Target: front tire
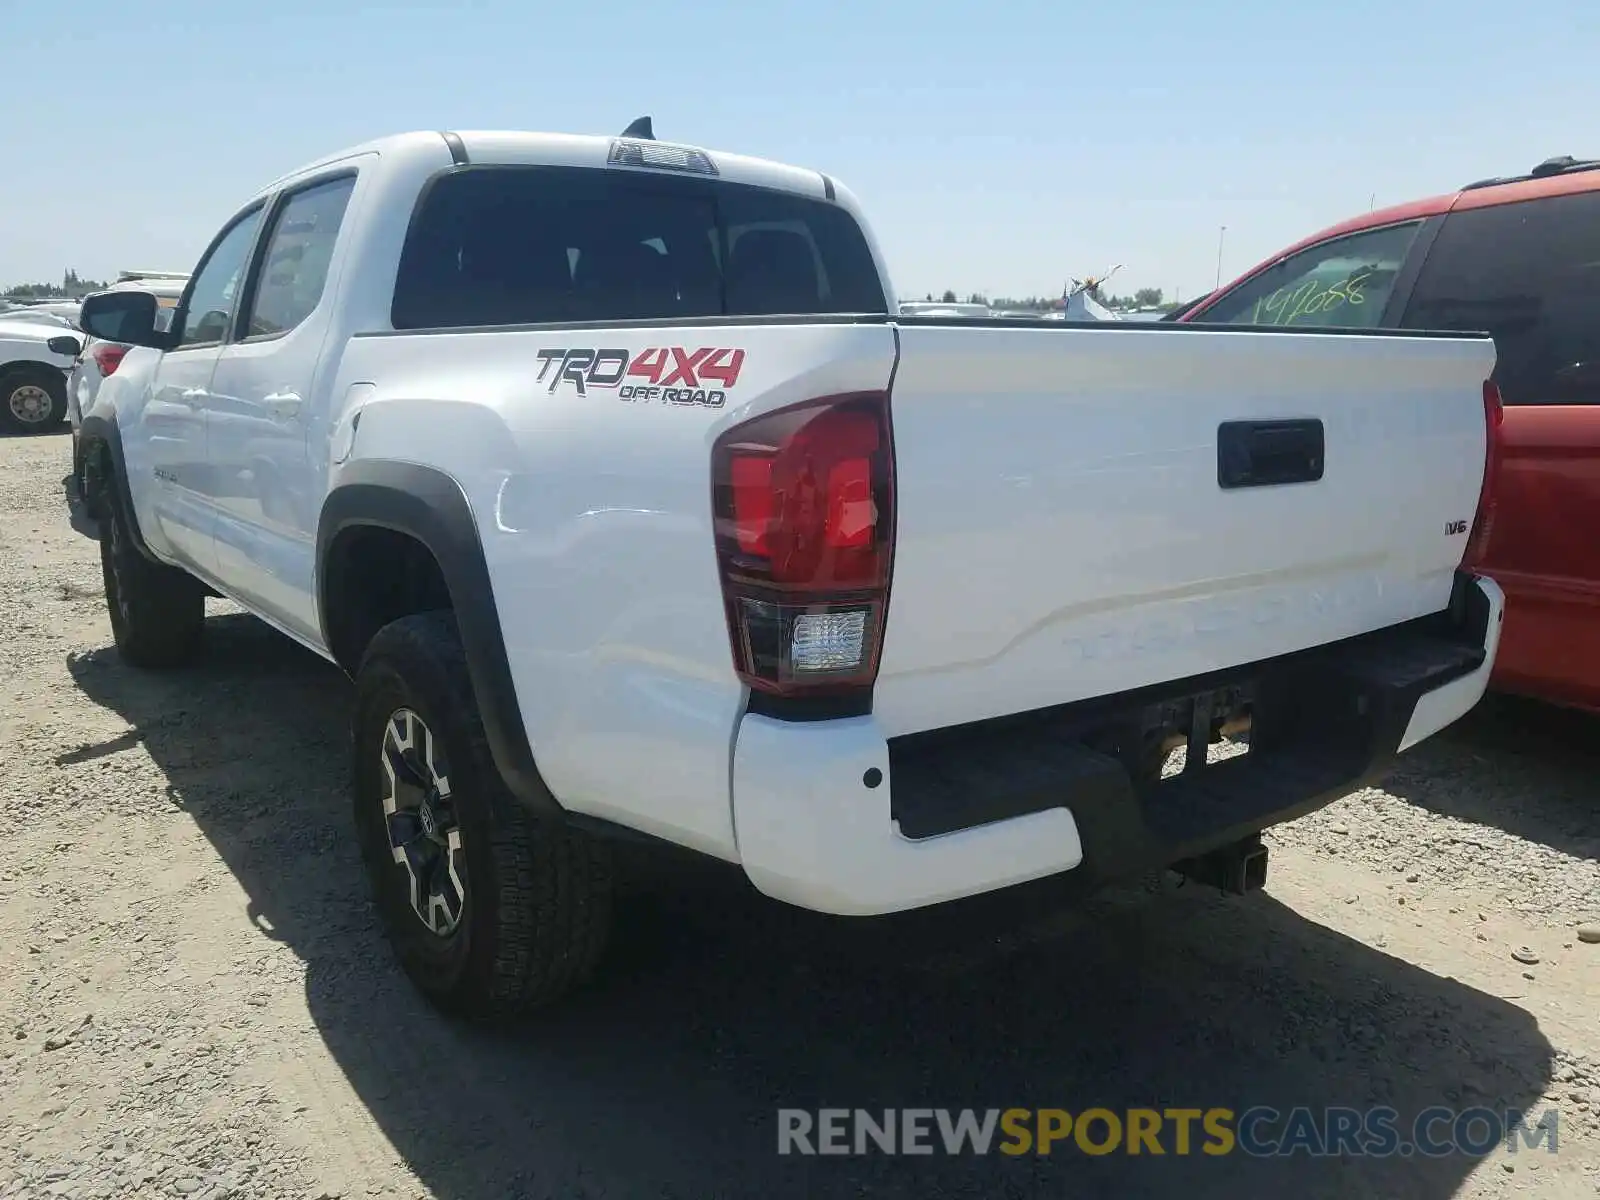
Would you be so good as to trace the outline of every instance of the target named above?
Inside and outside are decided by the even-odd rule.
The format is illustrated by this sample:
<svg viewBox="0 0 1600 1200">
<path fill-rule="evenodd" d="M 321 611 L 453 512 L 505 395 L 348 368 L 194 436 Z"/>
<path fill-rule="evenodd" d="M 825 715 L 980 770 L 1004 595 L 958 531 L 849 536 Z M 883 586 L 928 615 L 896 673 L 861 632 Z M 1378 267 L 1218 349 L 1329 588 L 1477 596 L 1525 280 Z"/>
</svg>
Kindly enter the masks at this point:
<svg viewBox="0 0 1600 1200">
<path fill-rule="evenodd" d="M 553 1004 L 588 978 L 603 952 L 610 926 L 613 882 L 609 847 L 560 821 L 537 818 L 510 793 L 494 765 L 483 731 L 454 614 L 430 611 L 387 624 L 373 639 L 357 673 L 353 752 L 355 823 L 376 904 L 391 944 L 411 981 L 436 1007 L 458 1016 L 500 1017 Z"/>
<path fill-rule="evenodd" d="M 87 489 L 85 485 L 85 463 L 81 436 L 75 429 L 71 436 L 71 468 L 69 498 L 76 501 L 81 501 L 87 496 Z"/>
<path fill-rule="evenodd" d="M 135 545 L 129 520 L 113 488 L 108 489 L 99 523 L 99 539 L 105 595 L 115 644 L 123 660 L 135 667 L 154 669 L 177 667 L 194 661 L 202 647 L 205 613 L 205 593 L 198 581 L 180 569 L 150 560 Z"/>
<path fill-rule="evenodd" d="M 0 376 L 0 422 L 13 431 L 24 433 L 43 433 L 56 429 L 66 420 L 68 408 L 66 380 L 59 372 L 44 367 L 21 367 Z"/>
</svg>

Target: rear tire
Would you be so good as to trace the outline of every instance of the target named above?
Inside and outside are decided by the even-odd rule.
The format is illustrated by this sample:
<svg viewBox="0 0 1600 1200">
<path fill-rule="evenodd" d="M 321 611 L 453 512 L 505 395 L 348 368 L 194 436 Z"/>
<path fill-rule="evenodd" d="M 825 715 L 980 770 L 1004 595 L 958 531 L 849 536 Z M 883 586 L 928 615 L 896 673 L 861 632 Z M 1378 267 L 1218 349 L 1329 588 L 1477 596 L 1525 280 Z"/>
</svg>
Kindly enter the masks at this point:
<svg viewBox="0 0 1600 1200">
<path fill-rule="evenodd" d="M 0 424 L 13 431 L 24 433 L 43 433 L 55 430 L 67 419 L 68 397 L 65 377 L 48 367 L 18 367 L 0 376 Z"/>
<path fill-rule="evenodd" d="M 99 525 L 100 549 L 105 593 L 115 644 L 122 658 L 132 666 L 150 669 L 177 667 L 194 661 L 202 647 L 205 615 L 203 586 L 183 570 L 147 559 L 135 544 L 129 522 L 114 488 L 109 487 Z"/>
<path fill-rule="evenodd" d="M 537 818 L 506 788 L 489 752 L 453 612 L 439 611 L 407 616 L 384 627 L 373 639 L 357 673 L 353 749 L 354 818 L 371 887 L 388 938 L 412 983 L 441 1010 L 464 1017 L 501 1017 L 553 1004 L 587 979 L 603 953 L 611 923 L 613 876 L 609 847 L 558 820 Z"/>
</svg>

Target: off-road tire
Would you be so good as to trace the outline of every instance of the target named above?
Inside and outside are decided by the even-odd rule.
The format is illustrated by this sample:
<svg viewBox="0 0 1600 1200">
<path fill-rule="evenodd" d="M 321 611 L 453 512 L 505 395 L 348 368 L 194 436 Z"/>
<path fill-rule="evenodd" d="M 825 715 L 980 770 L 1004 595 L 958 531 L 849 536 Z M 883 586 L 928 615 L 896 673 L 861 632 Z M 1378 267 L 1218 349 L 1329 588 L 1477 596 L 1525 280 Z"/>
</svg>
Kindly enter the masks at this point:
<svg viewBox="0 0 1600 1200">
<path fill-rule="evenodd" d="M 108 488 L 99 515 L 99 540 L 105 595 L 115 644 L 121 657 L 130 665 L 151 670 L 190 664 L 202 650 L 205 615 L 205 587 L 181 569 L 153 561 L 138 550 L 122 503 L 113 488 Z"/>
<path fill-rule="evenodd" d="M 496 769 L 486 741 L 454 613 L 438 611 L 403 617 L 378 631 L 357 670 L 352 752 L 354 819 L 373 895 L 389 940 L 407 976 L 434 1005 L 453 1016 L 499 1018 L 526 1013 L 560 1000 L 589 977 L 604 951 L 612 917 L 613 865 L 609 846 L 557 819 L 538 817 L 512 795 Z M 383 763 L 391 718 L 403 709 L 416 714 L 440 747 L 448 768 L 450 801 L 465 863 L 462 914 L 454 929 L 442 935 L 424 923 L 413 908 L 408 870 L 395 860 L 384 804 L 388 784 Z"/>
<path fill-rule="evenodd" d="M 60 372 L 44 367 L 20 366 L 0 374 L 0 426 L 10 432 L 25 433 L 46 433 L 58 429 L 68 416 L 68 397 L 66 379 Z M 14 400 L 25 388 L 34 399 L 41 391 L 48 400 L 48 406 L 37 419 L 27 419 L 13 408 Z"/>
</svg>

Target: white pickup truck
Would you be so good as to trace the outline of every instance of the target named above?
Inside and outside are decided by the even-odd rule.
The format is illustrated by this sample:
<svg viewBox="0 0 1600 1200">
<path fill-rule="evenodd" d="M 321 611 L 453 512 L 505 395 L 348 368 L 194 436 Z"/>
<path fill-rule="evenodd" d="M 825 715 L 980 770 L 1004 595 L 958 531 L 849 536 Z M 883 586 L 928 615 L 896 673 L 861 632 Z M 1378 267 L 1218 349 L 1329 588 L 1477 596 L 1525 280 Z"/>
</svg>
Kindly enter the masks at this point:
<svg viewBox="0 0 1600 1200">
<path fill-rule="evenodd" d="M 605 944 L 616 837 L 645 835 L 739 864 L 761 893 L 833 915 L 889 914 L 1053 877 L 1065 893 L 1166 866 L 1237 892 L 1262 882 L 1261 830 L 1351 792 L 1479 701 L 1496 651 L 1502 593 L 1463 566 L 1495 447 L 1494 345 L 1487 337 L 900 316 L 882 257 L 849 190 L 815 171 L 657 141 L 636 125 L 621 137 L 416 132 L 356 147 L 277 180 L 243 205 L 210 243 L 166 331 L 148 293 L 107 292 L 84 303 L 88 333 L 134 346 L 82 418 L 87 504 L 98 521 L 112 629 L 125 660 L 147 668 L 183 663 L 200 649 L 206 594 L 226 595 L 354 677 L 354 822 L 396 953 L 420 989 L 447 1011 L 490 1013 L 554 1000 L 585 975 Z"/>
</svg>

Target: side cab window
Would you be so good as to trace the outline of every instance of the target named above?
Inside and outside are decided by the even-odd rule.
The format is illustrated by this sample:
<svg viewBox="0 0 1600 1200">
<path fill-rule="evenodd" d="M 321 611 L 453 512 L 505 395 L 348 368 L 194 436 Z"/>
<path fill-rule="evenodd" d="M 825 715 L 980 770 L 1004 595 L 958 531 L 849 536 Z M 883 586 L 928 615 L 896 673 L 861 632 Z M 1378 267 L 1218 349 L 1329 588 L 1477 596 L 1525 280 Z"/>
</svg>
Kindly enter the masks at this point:
<svg viewBox="0 0 1600 1200">
<path fill-rule="evenodd" d="M 1308 248 L 1277 262 L 1197 312 L 1191 319 L 1199 323 L 1332 328 L 1379 328 L 1396 280 L 1423 223 L 1414 221 L 1341 236 Z"/>
<path fill-rule="evenodd" d="M 1507 405 L 1600 404 L 1600 190 L 1453 211 L 1444 221 L 1424 263 L 1402 321 L 1405 327 L 1491 333 L 1497 345 L 1495 377 Z"/>
<path fill-rule="evenodd" d="M 250 341 L 281 337 L 300 325 L 316 308 L 322 298 L 342 221 L 356 183 L 355 174 L 345 174 L 305 185 L 285 195 L 277 206 L 267 236 L 261 264 L 247 302 L 247 316 L 241 340 Z"/>
<path fill-rule="evenodd" d="M 215 240 L 195 272 L 174 323 L 177 333 L 174 349 L 219 345 L 224 339 L 230 326 L 265 206 L 257 204 L 234 219 Z"/>
</svg>

